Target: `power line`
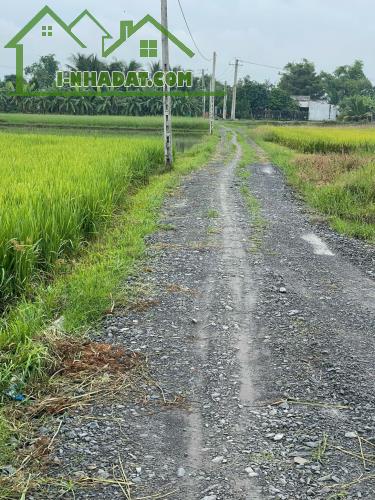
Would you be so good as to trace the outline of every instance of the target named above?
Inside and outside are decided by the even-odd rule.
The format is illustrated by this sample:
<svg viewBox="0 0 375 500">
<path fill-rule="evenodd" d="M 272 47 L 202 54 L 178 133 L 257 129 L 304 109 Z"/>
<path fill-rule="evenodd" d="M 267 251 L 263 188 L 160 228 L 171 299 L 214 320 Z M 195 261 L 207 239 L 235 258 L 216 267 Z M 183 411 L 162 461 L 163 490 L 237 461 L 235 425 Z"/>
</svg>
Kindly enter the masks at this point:
<svg viewBox="0 0 375 500">
<path fill-rule="evenodd" d="M 262 64 L 250 61 L 243 60 L 239 60 L 243 63 L 257 66 L 269 68 L 279 70 L 283 70 L 284 68 L 274 66 L 265 64 Z"/>
<path fill-rule="evenodd" d="M 178 3 L 183 17 L 190 36 L 197 50 L 202 58 L 207 61 L 211 63 L 212 59 L 210 59 L 203 55 L 203 54 L 200 50 L 193 36 L 188 23 L 182 7 L 181 1 L 179 0 L 178 1 Z"/>
<path fill-rule="evenodd" d="M 227 77 L 227 76 L 229 72 L 229 68 L 225 69 L 227 70 L 221 72 L 219 75 L 218 77 L 217 75 L 217 80 L 219 80 L 219 81 Z"/>
</svg>

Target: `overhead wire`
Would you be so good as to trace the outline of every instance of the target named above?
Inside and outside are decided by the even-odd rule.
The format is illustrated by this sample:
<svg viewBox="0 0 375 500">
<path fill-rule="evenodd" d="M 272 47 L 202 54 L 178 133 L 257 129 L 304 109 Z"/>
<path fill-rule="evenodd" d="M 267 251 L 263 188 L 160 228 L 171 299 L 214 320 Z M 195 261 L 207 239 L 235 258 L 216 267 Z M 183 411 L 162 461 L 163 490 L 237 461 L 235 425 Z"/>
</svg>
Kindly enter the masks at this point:
<svg viewBox="0 0 375 500">
<path fill-rule="evenodd" d="M 189 25 L 186 18 L 182 5 L 180 0 L 178 0 L 178 3 L 184 20 L 190 36 L 193 42 L 193 43 L 201 57 L 208 62 L 211 62 L 212 60 L 213 59 L 208 58 L 202 53 L 195 40 L 193 36 Z"/>
<path fill-rule="evenodd" d="M 238 60 L 241 62 L 247 64 L 263 67 L 273 69 L 279 70 L 283 70 L 285 68 L 278 67 L 271 65 L 258 63 L 241 59 Z"/>
</svg>

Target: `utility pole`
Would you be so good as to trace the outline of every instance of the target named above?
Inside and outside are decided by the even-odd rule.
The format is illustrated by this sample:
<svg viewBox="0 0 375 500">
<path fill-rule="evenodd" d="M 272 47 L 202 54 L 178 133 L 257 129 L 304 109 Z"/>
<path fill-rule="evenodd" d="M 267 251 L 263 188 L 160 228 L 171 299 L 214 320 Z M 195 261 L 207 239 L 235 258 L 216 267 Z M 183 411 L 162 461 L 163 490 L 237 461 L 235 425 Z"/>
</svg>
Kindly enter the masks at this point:
<svg viewBox="0 0 375 500">
<path fill-rule="evenodd" d="M 225 81 L 224 90 L 224 95 L 223 112 L 223 120 L 226 120 L 227 116 L 227 81 Z"/>
<path fill-rule="evenodd" d="M 170 88 L 165 79 L 166 75 L 169 71 L 170 67 L 169 60 L 169 41 L 167 36 L 162 32 L 162 66 L 164 74 L 163 95 L 164 133 L 164 134 L 165 165 L 171 169 L 173 162 L 172 128 L 172 102 L 170 94 Z M 168 29 L 168 13 L 167 0 L 161 0 L 161 23 L 164 28 Z"/>
<path fill-rule="evenodd" d="M 231 116 L 231 120 L 235 120 L 236 118 L 236 109 L 237 89 L 238 71 L 239 63 L 239 59 L 235 59 L 235 65 L 234 84 L 233 88 L 232 105 Z"/>
<path fill-rule="evenodd" d="M 202 92 L 204 92 L 206 91 L 205 82 L 205 71 L 206 70 L 202 69 L 202 78 L 201 80 Z M 202 115 L 204 119 L 206 116 L 206 95 L 203 95 L 203 110 Z"/>
<path fill-rule="evenodd" d="M 212 95 L 210 97 L 210 133 L 212 136 L 213 132 L 215 115 L 215 97 L 216 96 Z M 211 94 L 215 92 L 216 88 L 216 79 L 215 75 L 216 71 L 216 61 L 217 55 L 215 51 L 213 54 L 213 64 L 210 89 Z"/>
</svg>

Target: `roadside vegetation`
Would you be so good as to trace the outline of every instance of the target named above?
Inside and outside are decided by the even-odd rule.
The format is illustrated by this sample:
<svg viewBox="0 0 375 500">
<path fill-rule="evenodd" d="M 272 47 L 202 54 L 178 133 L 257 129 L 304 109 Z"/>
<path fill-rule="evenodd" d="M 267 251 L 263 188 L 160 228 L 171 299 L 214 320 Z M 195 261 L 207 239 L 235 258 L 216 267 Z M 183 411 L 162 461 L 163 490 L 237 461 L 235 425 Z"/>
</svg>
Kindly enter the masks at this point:
<svg viewBox="0 0 375 500">
<path fill-rule="evenodd" d="M 375 242 L 375 155 L 375 133 L 372 129 L 360 128 L 335 129 L 315 127 L 285 127 L 260 127 L 248 131 L 251 135 L 267 152 L 272 162 L 282 168 L 291 184 L 302 193 L 307 202 L 327 217 L 333 228 L 342 233 Z"/>
<path fill-rule="evenodd" d="M 239 80 L 237 88 L 237 117 L 241 119 L 307 121 L 307 110 L 301 110 L 293 96 L 309 96 L 313 99 L 326 99 L 331 104 L 339 106 L 342 120 L 349 121 L 370 121 L 375 111 L 375 92 L 371 82 L 364 72 L 364 64 L 359 59 L 350 64 L 337 67 L 332 73 L 317 72 L 313 62 L 304 59 L 300 62 L 287 63 L 277 85 L 266 82 L 257 82 L 246 76 Z M 134 88 L 140 94 L 129 98 L 125 88 L 120 88 L 118 96 L 106 97 L 107 87 L 89 89 L 94 92 L 93 96 L 63 97 L 59 95 L 45 97 L 31 94 L 35 91 L 56 92 L 56 71 L 63 68 L 52 53 L 42 57 L 36 62 L 25 69 L 24 91 L 31 95 L 23 97 L 14 94 L 16 79 L 14 74 L 5 75 L 0 82 L 0 112 L 11 113 L 31 113 L 38 114 L 138 116 L 144 117 L 161 115 L 163 107 L 161 98 L 142 95 L 142 88 Z M 146 67 L 139 61 L 114 61 L 109 63 L 93 55 L 78 54 L 72 56 L 68 69 L 74 71 L 119 71 L 125 74 L 129 71 L 147 70 L 151 76 L 162 68 L 159 60 Z M 192 88 L 185 88 L 187 97 L 173 97 L 173 116 L 202 117 L 202 98 L 196 95 L 187 96 L 191 90 L 195 92 L 210 88 L 210 75 L 206 74 L 203 78 L 194 76 Z M 217 115 L 222 117 L 224 100 L 222 96 L 216 99 Z M 228 85 L 228 109 L 230 109 L 232 98 L 232 88 Z M 217 80 L 216 91 L 224 91 L 224 82 Z M 174 67 L 174 71 L 182 70 L 182 67 Z"/>
<path fill-rule="evenodd" d="M 257 198 L 253 194 L 249 186 L 249 178 L 251 178 L 251 173 L 248 166 L 257 161 L 257 155 L 252 147 L 251 147 L 240 129 L 238 136 L 238 141 L 242 151 L 242 157 L 236 169 L 236 175 L 239 180 L 241 193 L 249 213 L 253 232 L 250 243 L 250 251 L 255 254 L 261 246 L 266 223 L 261 213 L 261 206 Z"/>
<path fill-rule="evenodd" d="M 160 141 L 133 139 L 125 141 L 117 138 L 94 139 L 21 136 L 18 141 L 26 141 L 19 145 L 13 168 L 20 169 L 19 182 L 15 185 L 4 175 L 3 200 L 6 207 L 4 219 L 8 221 L 2 228 L 2 268 L 3 278 L 1 292 L 3 314 L 0 327 L 0 390 L 5 390 L 14 376 L 21 390 L 31 374 L 42 370 L 47 351 L 42 332 L 49 323 L 63 316 L 63 332 L 80 331 L 91 322 L 98 319 L 115 304 L 116 288 L 125 278 L 130 268 L 144 250 L 143 237 L 156 228 L 157 210 L 168 188 L 176 182 L 180 175 L 204 163 L 213 151 L 217 138 L 213 137 L 178 156 L 175 170 L 163 174 L 160 169 L 164 151 Z M 44 149 L 45 161 L 33 164 L 29 159 L 30 168 L 25 171 L 21 165 L 21 159 L 27 150 L 34 161 Z M 72 142 L 79 155 L 79 163 L 67 153 Z M 1 141 L 17 141 L 13 136 L 7 134 Z M 131 195 L 136 188 L 141 188 L 136 195 Z"/>
<path fill-rule="evenodd" d="M 76 403 L 76 396 L 66 394 L 60 366 L 66 351 L 73 355 L 72 362 L 89 354 L 96 364 L 102 355 L 112 359 L 117 354 L 102 343 L 85 349 L 86 331 L 106 314 L 112 314 L 115 308 L 126 307 L 133 292 L 126 285 L 126 278 L 137 273 L 145 248 L 145 237 L 158 229 L 158 213 L 164 198 L 178 183 L 181 176 L 206 163 L 215 151 L 218 137 L 213 136 L 177 156 L 173 171 L 164 172 L 162 142 L 158 139 L 113 137 L 71 137 L 1 134 L 0 139 L 4 153 L 1 192 L 3 209 L 3 249 L 2 314 L 0 324 L 0 397 L 4 404 L 0 418 L 0 466 L 9 466 L 12 471 L 17 469 L 14 478 L 4 479 L 4 488 L 13 488 L 13 479 L 25 483 L 24 466 L 17 461 L 29 447 L 19 441 L 29 439 L 27 415 L 33 415 L 39 406 L 52 405 L 41 412 L 47 415 Z M 20 446 L 26 449 L 21 453 L 11 453 Z M 105 378 L 99 377 L 98 383 L 105 384 Z M 93 383 L 94 374 L 87 378 Z M 103 353 L 96 353 L 95 349 L 102 349 Z M 3 486 L 0 480 L 0 498 Z"/>
</svg>

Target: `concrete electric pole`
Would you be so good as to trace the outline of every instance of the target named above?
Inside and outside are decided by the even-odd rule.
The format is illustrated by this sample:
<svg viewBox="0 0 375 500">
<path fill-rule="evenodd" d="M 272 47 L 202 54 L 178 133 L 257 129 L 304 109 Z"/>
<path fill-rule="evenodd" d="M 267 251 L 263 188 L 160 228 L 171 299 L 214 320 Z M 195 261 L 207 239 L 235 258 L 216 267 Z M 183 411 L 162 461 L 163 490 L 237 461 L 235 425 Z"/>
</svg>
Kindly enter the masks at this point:
<svg viewBox="0 0 375 500">
<path fill-rule="evenodd" d="M 234 120 L 236 119 L 236 108 L 237 90 L 238 70 L 239 65 L 239 61 L 237 58 L 235 61 L 235 69 L 234 80 L 233 91 L 232 102 L 231 119 Z"/>
<path fill-rule="evenodd" d="M 166 95 L 170 92 L 170 88 L 165 80 L 163 87 L 163 105 L 164 123 L 165 163 L 167 167 L 171 168 L 173 163 L 172 122 L 172 100 L 170 95 Z M 162 66 L 165 78 L 170 69 L 169 58 L 169 41 L 167 36 L 162 32 Z M 162 26 L 168 29 L 168 13 L 167 0 L 161 0 L 161 22 Z"/>
<path fill-rule="evenodd" d="M 204 92 L 206 91 L 205 82 L 205 71 L 206 70 L 202 69 L 202 77 L 201 82 L 202 92 Z M 203 110 L 202 115 L 204 119 L 206 116 L 206 95 L 204 95 L 203 98 Z"/>
<path fill-rule="evenodd" d="M 215 115 L 215 96 L 211 94 L 210 99 L 210 133 L 212 136 L 213 132 Z M 213 67 L 212 71 L 210 91 L 212 94 L 215 92 L 216 86 L 216 79 L 215 75 L 216 71 L 216 61 L 217 55 L 215 51 L 213 54 Z"/>
<path fill-rule="evenodd" d="M 224 95 L 223 112 L 223 120 L 226 120 L 227 116 L 227 83 L 225 80 L 224 91 Z"/>
</svg>

